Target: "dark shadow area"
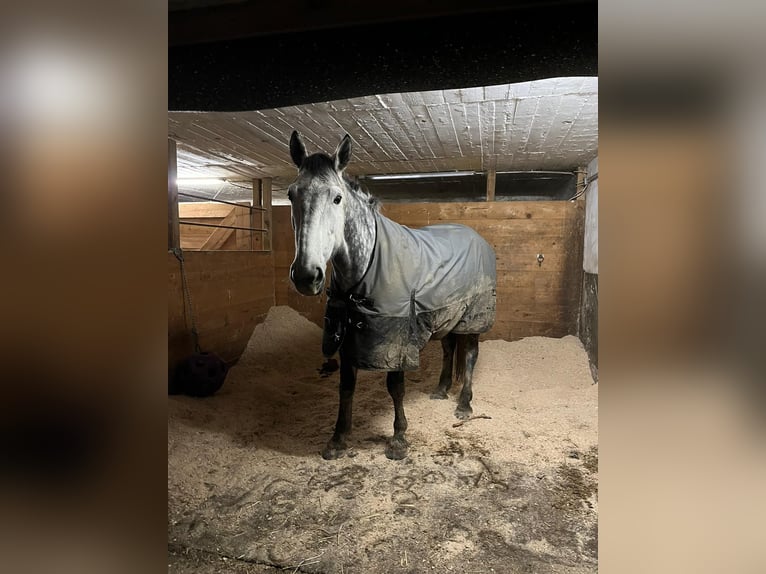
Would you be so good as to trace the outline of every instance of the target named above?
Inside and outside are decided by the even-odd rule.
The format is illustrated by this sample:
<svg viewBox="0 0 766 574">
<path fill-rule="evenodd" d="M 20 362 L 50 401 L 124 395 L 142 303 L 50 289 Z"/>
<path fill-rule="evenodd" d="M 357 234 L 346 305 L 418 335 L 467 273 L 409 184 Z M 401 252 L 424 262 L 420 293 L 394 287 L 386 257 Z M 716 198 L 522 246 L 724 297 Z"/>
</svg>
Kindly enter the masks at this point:
<svg viewBox="0 0 766 574">
<path fill-rule="evenodd" d="M 206 42 L 200 41 L 170 46 L 168 56 L 168 109 L 172 111 L 228 111 L 264 109 L 376 94 L 485 86 L 565 76 L 597 76 L 597 2 L 537 2 L 476 13 L 430 16 L 386 22 L 297 30 Z M 169 31 L 172 42 L 175 22 L 171 17 Z M 201 29 L 198 38 L 205 37 Z"/>
</svg>

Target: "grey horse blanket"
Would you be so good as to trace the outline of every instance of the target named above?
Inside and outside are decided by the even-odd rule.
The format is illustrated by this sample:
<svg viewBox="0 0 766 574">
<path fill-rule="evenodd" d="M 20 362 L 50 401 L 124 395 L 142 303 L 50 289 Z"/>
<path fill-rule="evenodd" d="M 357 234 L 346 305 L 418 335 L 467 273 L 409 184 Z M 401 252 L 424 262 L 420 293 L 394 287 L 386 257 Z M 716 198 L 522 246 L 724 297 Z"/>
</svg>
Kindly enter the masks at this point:
<svg viewBox="0 0 766 574">
<path fill-rule="evenodd" d="M 329 358 L 344 344 L 344 356 L 360 369 L 393 371 L 412 370 L 419 368 L 419 352 L 430 339 L 440 339 L 449 333 L 466 334 L 487 332 L 494 324 L 496 300 L 496 271 L 494 250 L 482 237 L 469 227 L 455 224 L 442 224 L 413 229 L 398 224 L 379 214 L 376 218 L 376 242 L 372 259 L 362 280 L 347 293 L 340 293 L 332 280 L 329 292 L 323 337 L 323 354 Z"/>
</svg>

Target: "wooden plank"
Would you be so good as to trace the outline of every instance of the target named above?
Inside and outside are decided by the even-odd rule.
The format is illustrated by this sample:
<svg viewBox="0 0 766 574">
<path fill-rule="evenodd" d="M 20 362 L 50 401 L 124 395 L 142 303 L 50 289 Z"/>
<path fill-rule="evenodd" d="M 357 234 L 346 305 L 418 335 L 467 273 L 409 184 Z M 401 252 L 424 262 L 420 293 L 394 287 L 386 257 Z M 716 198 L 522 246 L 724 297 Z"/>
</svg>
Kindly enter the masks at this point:
<svg viewBox="0 0 766 574">
<path fill-rule="evenodd" d="M 566 219 L 535 220 L 509 220 L 505 221 L 491 220 L 463 220 L 456 218 L 445 220 L 426 220 L 406 221 L 402 223 L 413 230 L 428 225 L 450 222 L 459 223 L 472 228 L 485 238 L 490 244 L 505 245 L 509 248 L 518 249 L 518 245 L 529 244 L 536 244 L 541 241 L 561 239 L 563 231 L 565 227 Z M 514 240 L 509 243 L 508 238 Z"/>
<path fill-rule="evenodd" d="M 208 274 L 199 273 L 195 274 L 187 273 L 189 284 L 198 283 L 196 290 L 203 298 L 207 295 L 212 295 L 218 292 L 218 283 L 228 284 L 223 292 L 222 301 L 229 302 L 252 298 L 256 292 L 268 289 L 271 283 L 274 273 L 271 262 L 260 266 L 245 264 L 242 269 L 235 272 Z M 252 274 L 252 269 L 260 269 L 257 277 Z M 204 304 L 200 301 L 200 305 Z"/>
<path fill-rule="evenodd" d="M 226 120 L 220 114 L 212 112 L 216 115 L 208 118 L 197 117 L 185 126 L 184 137 L 184 146 L 190 148 L 196 147 L 201 156 L 208 158 L 212 156 L 224 164 L 230 164 L 232 156 L 238 158 L 238 162 L 252 166 L 256 166 L 264 163 L 264 157 L 252 157 L 253 146 L 249 144 L 252 139 L 239 138 L 225 129 Z M 235 141 L 240 139 L 239 144 Z"/>
<path fill-rule="evenodd" d="M 561 218 L 573 215 L 577 208 L 577 204 L 564 201 L 527 201 L 499 202 L 490 202 L 463 203 L 443 203 L 383 204 L 382 211 L 385 215 L 401 223 L 415 218 L 414 214 L 420 214 L 419 219 L 426 219 L 430 221 L 453 221 L 469 219 L 538 219 Z"/>
<path fill-rule="evenodd" d="M 245 252 L 215 252 L 190 252 L 185 255 L 187 274 L 200 336 L 200 342 L 203 349 L 213 351 L 227 361 L 235 361 L 245 348 L 255 325 L 263 320 L 268 310 L 274 303 L 274 267 L 272 254 Z M 168 262 L 168 349 L 169 367 L 173 368 L 176 362 L 193 351 L 188 322 L 183 306 L 180 267 L 176 258 L 169 253 Z"/>
<path fill-rule="evenodd" d="M 350 113 L 338 113 L 338 109 L 334 106 L 343 104 L 340 102 L 326 102 L 312 104 L 312 114 L 317 113 L 317 118 L 320 121 L 328 121 L 327 125 L 338 125 L 338 134 L 348 133 L 351 137 L 353 141 L 353 146 L 352 153 L 354 158 L 358 158 L 361 161 L 368 161 L 377 157 L 376 149 L 374 138 L 362 126 L 358 124 L 354 115 Z M 330 154 L 335 150 L 320 150 Z"/>
<path fill-rule="evenodd" d="M 266 253 L 235 253 L 220 255 L 216 253 L 206 252 L 192 254 L 187 262 L 187 271 L 192 270 L 214 273 L 224 270 L 230 270 L 234 269 L 241 270 L 243 266 L 247 267 L 263 265 L 267 264 L 271 259 L 271 255 Z"/>
<path fill-rule="evenodd" d="M 207 241 L 201 246 L 200 250 L 205 251 L 210 251 L 219 249 L 232 234 L 233 229 L 223 228 L 214 229 Z M 236 224 L 237 212 L 232 207 L 230 213 L 221 221 L 221 225 L 227 225 L 232 226 Z"/>
<path fill-rule="evenodd" d="M 435 128 L 437 137 L 444 152 L 443 158 L 459 158 L 463 156 L 460 146 L 459 138 L 456 131 L 449 104 L 442 104 L 440 105 L 430 105 L 425 108 Z"/>
<path fill-rule="evenodd" d="M 272 247 L 272 178 L 265 178 L 262 180 L 261 193 L 261 199 L 260 206 L 266 210 L 262 212 L 262 227 L 267 230 L 262 235 L 262 246 L 264 250 L 271 251 Z"/>
<path fill-rule="evenodd" d="M 200 248 L 209 237 L 213 229 L 209 228 L 188 226 L 182 226 L 179 227 L 181 231 L 180 238 L 180 244 L 182 249 L 199 250 Z"/>
<path fill-rule="evenodd" d="M 538 97 L 536 110 L 530 126 L 528 134 L 525 141 L 525 152 L 543 152 L 551 147 L 544 145 L 547 141 L 548 134 L 551 130 L 557 112 L 561 107 L 562 96 L 558 95 Z"/>
<path fill-rule="evenodd" d="M 184 218 L 184 221 L 195 223 L 216 224 L 220 224 L 226 215 L 227 215 L 231 212 L 232 208 L 231 206 L 226 206 L 226 212 L 220 217 L 206 217 Z M 207 234 L 211 233 L 213 228 L 207 227 L 208 228 L 182 224 L 182 232 L 185 230 L 207 230 Z"/>
<path fill-rule="evenodd" d="M 199 310 L 196 320 L 197 325 L 200 336 L 213 334 L 216 330 L 231 330 L 247 326 L 250 320 L 249 316 L 254 309 L 267 309 L 272 306 L 274 301 L 273 296 L 254 299 L 238 304 L 224 305 L 220 305 Z"/>
<path fill-rule="evenodd" d="M 565 223 L 563 242 L 569 252 L 565 260 L 566 264 L 562 272 L 563 285 L 567 292 L 571 293 L 573 300 L 566 323 L 569 334 L 577 334 L 578 324 L 579 307 L 582 296 L 583 280 L 583 270 L 582 266 L 584 246 L 584 201 L 566 203 L 577 206 L 580 217 L 569 218 Z"/>
<path fill-rule="evenodd" d="M 230 213 L 233 206 L 215 202 L 183 202 L 179 204 L 179 214 L 180 218 L 190 220 L 198 220 L 205 221 L 209 218 L 223 218 Z"/>
<path fill-rule="evenodd" d="M 168 249 L 176 248 L 180 246 L 180 235 L 179 224 L 177 174 L 177 157 L 176 142 L 168 137 L 168 239 Z"/>
<path fill-rule="evenodd" d="M 255 177 L 252 181 L 252 206 L 261 206 L 261 179 Z M 255 223 L 256 219 L 255 211 L 251 211 L 250 216 L 250 226 L 254 228 L 256 227 Z M 255 250 L 255 233 L 251 233 L 251 249 Z M 261 240 L 260 245 L 263 248 L 262 233 L 257 234 Z M 261 223 L 263 223 L 261 215 Z"/>
<path fill-rule="evenodd" d="M 282 121 L 288 126 L 288 138 L 284 141 L 288 142 L 292 131 L 297 130 L 303 138 L 309 153 L 320 151 L 331 154 L 339 142 L 342 136 L 341 129 L 333 130 L 335 134 L 328 130 L 328 126 L 332 129 L 334 122 L 328 123 L 322 123 L 315 112 L 312 104 L 300 106 L 289 106 L 274 111 L 281 114 Z"/>
<path fill-rule="evenodd" d="M 373 115 L 368 112 L 356 112 L 356 120 L 359 126 L 363 128 L 368 134 L 375 134 L 375 142 L 377 149 L 374 155 L 375 158 L 383 161 L 394 160 L 406 160 L 407 157 L 396 144 L 387 131 L 385 127 L 381 125 Z"/>
<path fill-rule="evenodd" d="M 482 166 L 484 170 L 495 170 L 497 161 L 495 154 L 495 136 L 494 132 L 495 112 L 496 105 L 494 101 L 485 101 L 479 103 L 479 124 L 481 132 L 481 136 L 482 156 L 487 162 Z"/>
<path fill-rule="evenodd" d="M 252 250 L 251 239 L 253 232 L 245 229 L 235 229 L 233 237 L 236 250 Z M 251 218 L 252 210 L 245 208 L 233 208 L 236 212 L 236 221 L 235 226 L 240 227 L 251 227 Z"/>
<path fill-rule="evenodd" d="M 428 107 L 424 105 L 410 104 L 410 109 L 419 130 L 426 141 L 433 157 L 437 158 L 452 157 L 449 153 L 445 151 L 443 144 L 439 138 L 439 135 L 429 113 Z M 404 94 L 405 102 L 411 94 Z"/>
<path fill-rule="evenodd" d="M 481 157 L 481 150 L 472 150 L 473 147 L 478 138 L 473 136 L 475 127 L 477 128 L 475 117 L 472 125 L 468 118 L 468 112 L 464 103 L 449 103 L 447 107 L 452 126 L 458 141 L 458 146 L 461 156 L 476 156 Z M 480 139 L 478 144 L 480 147 Z"/>
<path fill-rule="evenodd" d="M 186 263 L 187 276 L 191 276 L 197 273 L 202 280 L 215 280 L 223 276 L 234 275 L 242 273 L 246 274 L 253 267 L 267 267 L 273 264 L 273 258 L 270 253 L 238 252 L 220 255 L 216 252 L 205 251 L 192 253 Z"/>
<path fill-rule="evenodd" d="M 435 157 L 427 139 L 424 135 L 421 125 L 423 121 L 418 121 L 413 115 L 409 107 L 405 105 L 390 107 L 387 111 L 390 115 L 391 121 L 396 123 L 403 134 L 410 143 L 407 150 L 409 161 L 421 159 L 430 159 Z"/>
<path fill-rule="evenodd" d="M 571 293 L 565 290 L 559 280 L 552 288 L 542 289 L 532 285 L 526 285 L 516 286 L 512 284 L 498 284 L 497 289 L 497 306 L 506 306 L 510 304 L 522 304 L 534 307 L 538 304 L 567 306 L 573 299 Z"/>
<path fill-rule="evenodd" d="M 537 262 L 537 252 L 531 251 L 520 253 L 513 251 L 499 252 L 496 249 L 496 265 L 498 276 L 498 281 L 502 281 L 506 275 L 513 273 L 526 272 L 540 274 L 554 274 L 561 273 L 566 269 L 569 264 L 569 255 L 566 253 L 547 253 L 544 251 L 539 252 L 545 257 L 541 265 Z"/>
<path fill-rule="evenodd" d="M 494 111 L 493 142 L 492 146 L 494 151 L 494 156 L 503 156 L 511 158 L 512 154 L 509 148 L 509 144 L 511 140 L 510 132 L 515 118 L 516 108 L 518 101 L 515 99 L 507 99 L 496 102 Z"/>
<path fill-rule="evenodd" d="M 203 287 L 199 284 L 192 292 L 195 310 L 202 314 L 213 311 L 224 310 L 235 306 L 265 299 L 273 299 L 271 288 L 273 281 L 273 275 L 268 277 L 268 281 L 257 285 L 247 279 L 240 279 L 237 283 L 232 280 L 232 284 L 238 284 L 241 293 L 230 298 L 226 295 L 231 288 L 226 285 L 230 285 L 229 281 L 222 280 L 213 285 Z M 251 278 L 257 268 L 251 268 L 250 273 Z"/>
<path fill-rule="evenodd" d="M 498 272 L 498 281 L 502 281 L 505 289 L 519 289 L 526 288 L 544 291 L 561 290 L 562 282 L 558 273 L 522 272 Z"/>
<path fill-rule="evenodd" d="M 487 173 L 487 201 L 491 202 L 495 200 L 495 193 L 496 173 L 494 169 L 490 169 Z"/>
<path fill-rule="evenodd" d="M 527 139 L 538 109 L 539 97 L 534 97 L 530 98 L 523 98 L 515 100 L 515 106 L 511 117 L 506 119 L 507 133 L 505 145 L 500 152 L 501 155 L 511 155 L 515 157 L 522 157 L 527 148 Z"/>
</svg>

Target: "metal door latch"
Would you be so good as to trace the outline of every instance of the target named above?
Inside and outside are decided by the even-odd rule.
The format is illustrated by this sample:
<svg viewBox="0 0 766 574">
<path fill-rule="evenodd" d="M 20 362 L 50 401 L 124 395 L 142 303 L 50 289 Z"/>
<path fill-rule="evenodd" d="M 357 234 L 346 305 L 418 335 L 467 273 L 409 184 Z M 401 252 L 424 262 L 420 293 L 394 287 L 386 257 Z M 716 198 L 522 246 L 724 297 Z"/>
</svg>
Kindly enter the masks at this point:
<svg viewBox="0 0 766 574">
<path fill-rule="evenodd" d="M 538 263 L 538 265 L 540 268 L 544 260 L 544 256 L 542 253 L 538 253 L 536 258 Z"/>
</svg>

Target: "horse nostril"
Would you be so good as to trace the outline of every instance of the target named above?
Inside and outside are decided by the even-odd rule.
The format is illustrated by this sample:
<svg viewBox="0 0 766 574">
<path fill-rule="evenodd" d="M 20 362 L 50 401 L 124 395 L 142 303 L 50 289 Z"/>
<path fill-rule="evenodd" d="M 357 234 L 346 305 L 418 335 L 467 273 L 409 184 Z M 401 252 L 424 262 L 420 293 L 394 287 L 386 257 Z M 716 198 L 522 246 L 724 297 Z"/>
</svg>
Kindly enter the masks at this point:
<svg viewBox="0 0 766 574">
<path fill-rule="evenodd" d="M 305 286 L 318 284 L 322 282 L 324 277 L 324 273 L 322 269 L 318 267 L 311 269 L 304 269 L 300 267 L 291 266 L 289 272 L 291 281 L 297 286 L 300 285 L 305 285 Z"/>
</svg>

